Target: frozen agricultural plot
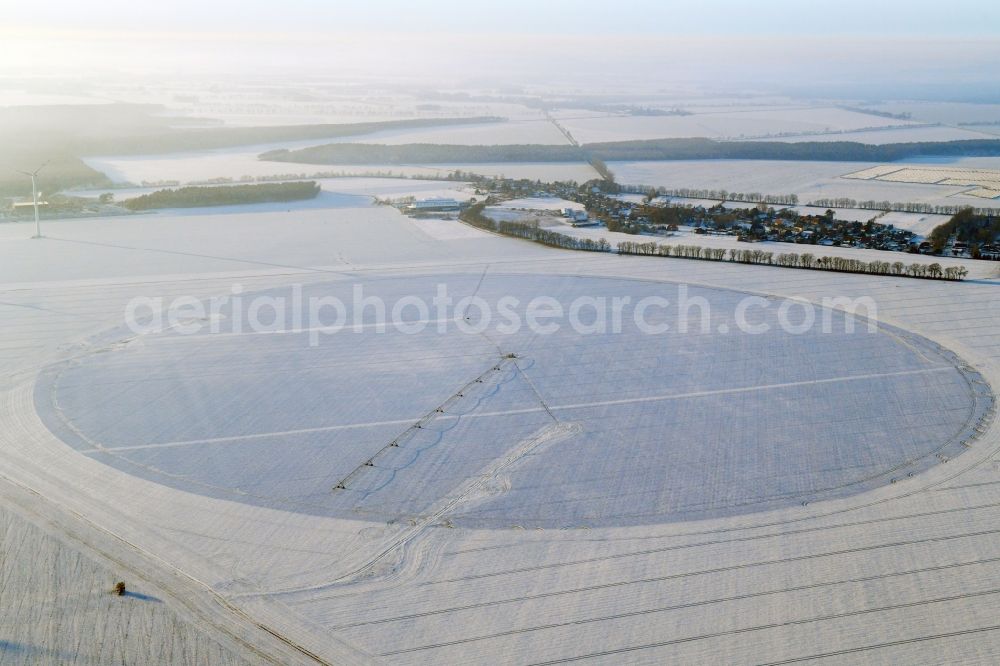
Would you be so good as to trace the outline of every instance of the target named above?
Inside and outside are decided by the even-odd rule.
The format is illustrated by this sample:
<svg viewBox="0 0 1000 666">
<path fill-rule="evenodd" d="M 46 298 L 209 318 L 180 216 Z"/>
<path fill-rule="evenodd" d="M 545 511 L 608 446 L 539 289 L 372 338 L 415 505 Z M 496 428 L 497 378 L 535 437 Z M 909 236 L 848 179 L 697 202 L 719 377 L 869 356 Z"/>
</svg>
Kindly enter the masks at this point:
<svg viewBox="0 0 1000 666">
<path fill-rule="evenodd" d="M 925 167 L 927 163 L 916 160 L 885 165 L 857 162 L 782 161 L 775 160 L 679 160 L 675 161 L 650 161 L 612 162 L 608 164 L 619 182 L 634 185 L 723 190 L 730 192 L 757 192 L 765 194 L 796 194 L 802 203 L 823 199 L 847 198 L 862 201 L 912 202 L 946 206 L 966 205 L 976 207 L 991 206 L 990 201 L 969 194 L 970 186 L 959 184 L 891 181 L 876 177 L 844 178 L 846 174 L 882 172 L 868 171 L 873 168 L 890 171 Z M 947 161 L 949 166 L 988 169 L 998 164 L 998 158 L 959 158 Z"/>
<path fill-rule="evenodd" d="M 127 472 L 194 493 L 308 514 L 398 522 L 428 513 L 465 482 L 525 445 L 525 451 L 470 497 L 449 508 L 454 523 L 480 527 L 636 524 L 739 513 L 853 494 L 959 454 L 990 402 L 955 356 L 911 334 L 885 327 L 873 334 L 865 324 L 828 311 L 830 331 L 784 332 L 773 310 L 761 308 L 751 327 L 771 330 L 765 335 L 738 330 L 732 318 L 745 293 L 697 288 L 679 295 L 658 285 L 614 279 L 453 275 L 367 280 L 365 293 L 391 304 L 418 297 L 430 303 L 441 284 L 458 296 L 475 293 L 489 305 L 509 296 L 524 304 L 543 294 L 570 309 L 576 298 L 587 298 L 584 333 L 566 325 L 546 335 L 526 326 L 510 332 L 477 309 L 470 310 L 485 331 L 460 331 L 455 319 L 410 320 L 418 330 L 380 330 L 375 310 L 365 311 L 361 327 L 332 333 L 301 329 L 290 320 L 276 331 L 253 332 L 249 323 L 218 334 L 112 332 L 100 341 L 100 353 L 49 368 L 36 388 L 36 406 L 50 429 L 83 454 Z M 652 338 L 633 313 L 618 332 L 599 329 L 598 302 L 626 296 L 634 303 L 666 296 L 679 305 L 642 310 L 642 324 L 666 329 Z M 350 303 L 351 286 L 330 283 L 307 288 L 301 298 L 333 297 Z M 553 423 L 570 428 L 551 441 L 532 442 Z M 689 324 L 680 301 L 695 303 Z"/>
<path fill-rule="evenodd" d="M 0 26 L 0 666 L 206 665 L 393 666 L 1000 664 L 1000 260 L 1000 19 L 1000 2 L 738 3 L 453 2 L 40 2 L 4 4 Z"/>
<path fill-rule="evenodd" d="M 478 125 L 443 126 L 431 128 L 383 131 L 370 134 L 336 138 L 332 142 L 337 143 L 371 143 L 392 145 L 414 143 L 465 145 L 539 144 L 544 145 L 559 145 L 568 143 L 566 138 L 548 119 L 541 118 L 532 120 L 516 120 Z"/>
<path fill-rule="evenodd" d="M 779 138 L 785 136 L 812 134 L 819 136 L 831 132 L 843 132 L 911 124 L 910 122 L 872 116 L 832 107 L 785 109 L 780 108 L 696 113 L 691 115 L 638 117 L 634 116 L 594 117 L 570 117 L 560 121 L 581 144 L 648 139 L 691 137 L 703 137 L 717 139 L 739 139 L 761 137 Z"/>
<path fill-rule="evenodd" d="M 872 145 L 899 143 L 977 140 L 996 138 L 985 132 L 973 127 L 965 128 L 931 125 L 904 127 L 893 126 L 889 127 L 850 131 L 842 130 L 816 134 L 797 134 L 777 138 L 784 142 L 854 142 Z M 776 138 L 772 137 L 760 140 L 772 141 Z"/>
<path fill-rule="evenodd" d="M 293 640 L 329 663 L 502 661 L 535 663 L 611 652 L 641 661 L 711 658 L 755 663 L 828 652 L 832 633 L 843 633 L 838 650 L 880 643 L 856 623 L 884 611 L 893 630 L 914 638 L 991 625 L 985 596 L 962 598 L 977 614 L 928 618 L 938 599 L 992 589 L 997 488 L 988 460 L 998 442 L 987 417 L 965 438 L 965 424 L 982 414 L 997 376 L 997 297 L 982 265 L 968 283 L 943 283 L 718 263 L 564 252 L 482 232 L 449 220 L 409 220 L 391 208 L 361 208 L 62 221 L 48 224 L 46 241 L 32 241 L 21 224 L 3 226 L 3 359 L 10 372 L 0 384 L 4 472 L 112 533 L 101 545 L 120 555 L 128 542 L 199 581 L 203 607 Z M 548 336 L 520 332 L 342 331 L 309 346 L 310 331 L 217 336 L 172 330 L 136 336 L 117 327 L 129 298 L 157 294 L 205 298 L 230 293 L 235 280 L 247 295 L 286 296 L 301 282 L 304 296 L 348 296 L 354 283 L 390 301 L 409 295 L 431 296 L 440 282 L 456 297 L 551 296 L 564 305 L 584 296 L 678 297 L 681 282 L 712 305 L 709 332 L 659 333 L 580 334 L 566 326 Z M 834 333 L 743 335 L 733 324 L 734 288 L 770 297 L 751 321 L 774 324 L 782 297 L 872 296 L 885 322 L 876 335 L 845 332 L 843 315 L 833 313 Z M 762 612 L 789 624 L 776 642 L 756 618 Z M 651 307 L 650 322 L 678 325 L 676 310 Z M 934 658 L 953 653 L 942 638 L 925 644 Z M 986 641 L 962 649 L 992 657 L 998 644 Z"/>
<path fill-rule="evenodd" d="M 1000 171 L 996 170 L 940 166 L 936 167 L 928 166 L 885 165 L 843 175 L 844 178 L 888 182 L 932 184 L 948 186 L 968 186 L 963 193 L 967 195 L 987 199 L 1000 198 Z"/>
</svg>

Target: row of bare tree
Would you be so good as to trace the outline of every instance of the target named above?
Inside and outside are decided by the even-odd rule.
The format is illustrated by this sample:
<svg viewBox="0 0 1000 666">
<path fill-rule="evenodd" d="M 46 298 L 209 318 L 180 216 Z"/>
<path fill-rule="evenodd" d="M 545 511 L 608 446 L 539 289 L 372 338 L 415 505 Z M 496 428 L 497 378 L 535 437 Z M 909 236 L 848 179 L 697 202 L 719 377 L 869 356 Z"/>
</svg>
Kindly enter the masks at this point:
<svg viewBox="0 0 1000 666">
<path fill-rule="evenodd" d="M 854 273 L 962 281 L 969 272 L 964 266 L 943 267 L 938 263 L 912 263 L 880 261 L 867 261 L 836 256 L 817 256 L 811 253 L 776 253 L 759 249 L 709 248 L 693 245 L 669 245 L 652 242 L 639 242 L 625 241 L 617 244 L 618 254 L 681 258 L 763 265 Z"/>
</svg>

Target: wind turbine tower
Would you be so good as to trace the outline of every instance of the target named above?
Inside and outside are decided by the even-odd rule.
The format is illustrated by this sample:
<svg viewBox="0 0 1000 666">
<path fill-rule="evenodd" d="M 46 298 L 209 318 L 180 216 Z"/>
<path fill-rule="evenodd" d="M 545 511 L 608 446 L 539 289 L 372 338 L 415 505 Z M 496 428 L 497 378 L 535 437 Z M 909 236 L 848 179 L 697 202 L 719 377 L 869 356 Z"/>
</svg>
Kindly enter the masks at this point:
<svg viewBox="0 0 1000 666">
<path fill-rule="evenodd" d="M 23 171 L 19 172 L 31 178 L 34 216 L 36 232 L 35 236 L 32 237 L 36 239 L 42 238 L 40 226 L 40 221 L 38 204 L 37 175 L 48 162 L 46 162 L 32 172 Z"/>
</svg>

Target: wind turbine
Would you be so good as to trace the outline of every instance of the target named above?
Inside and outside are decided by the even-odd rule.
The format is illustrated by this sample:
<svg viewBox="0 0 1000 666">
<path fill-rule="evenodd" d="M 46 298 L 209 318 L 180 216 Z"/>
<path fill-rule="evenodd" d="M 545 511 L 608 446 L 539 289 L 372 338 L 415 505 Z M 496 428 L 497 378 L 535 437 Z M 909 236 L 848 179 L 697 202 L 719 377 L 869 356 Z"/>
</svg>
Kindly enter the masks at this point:
<svg viewBox="0 0 1000 666">
<path fill-rule="evenodd" d="M 32 172 L 20 171 L 18 172 L 31 178 L 34 214 L 36 234 L 33 238 L 42 238 L 40 227 L 39 211 L 38 206 L 38 196 L 36 180 L 38 173 L 48 164 L 48 160 Z"/>
</svg>

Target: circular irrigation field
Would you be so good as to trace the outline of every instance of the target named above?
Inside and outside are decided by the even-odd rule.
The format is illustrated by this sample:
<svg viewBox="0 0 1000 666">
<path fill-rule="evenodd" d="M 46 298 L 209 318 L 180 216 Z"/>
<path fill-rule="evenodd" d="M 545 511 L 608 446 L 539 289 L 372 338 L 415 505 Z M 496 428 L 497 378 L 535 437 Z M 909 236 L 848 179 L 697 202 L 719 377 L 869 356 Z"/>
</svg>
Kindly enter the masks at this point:
<svg viewBox="0 0 1000 666">
<path fill-rule="evenodd" d="M 817 308 L 815 326 L 804 326 L 805 307 L 756 298 L 747 308 L 746 293 L 612 278 L 462 274 L 439 276 L 365 278 L 362 296 L 369 299 L 357 326 L 331 333 L 331 316 L 318 321 L 296 316 L 295 304 L 334 298 L 350 306 L 359 287 L 347 280 L 243 295 L 239 306 L 224 304 L 217 315 L 138 335 L 125 328 L 103 335 L 92 354 L 46 368 L 36 385 L 36 408 L 51 431 L 86 456 L 139 476 L 189 492 L 282 510 L 377 521 L 427 517 L 475 527 L 564 527 L 643 524 L 744 513 L 852 495 L 916 474 L 960 453 L 993 402 L 988 385 L 954 354 L 919 336 L 882 325 L 873 333 L 862 318 L 850 332 L 846 314 Z M 492 312 L 473 307 L 460 315 L 428 309 L 442 286 L 455 301 L 475 294 Z M 407 325 L 379 327 L 376 300 L 397 311 Z M 255 315 L 268 329 L 253 330 L 247 305 L 264 302 Z M 547 298 L 537 310 L 534 326 L 527 322 L 530 301 Z M 282 321 L 272 319 L 280 302 L 286 305 Z M 683 311 L 690 314 L 687 333 L 680 331 Z M 641 323 L 634 316 L 645 298 Z"/>
</svg>

